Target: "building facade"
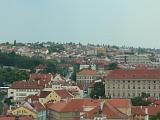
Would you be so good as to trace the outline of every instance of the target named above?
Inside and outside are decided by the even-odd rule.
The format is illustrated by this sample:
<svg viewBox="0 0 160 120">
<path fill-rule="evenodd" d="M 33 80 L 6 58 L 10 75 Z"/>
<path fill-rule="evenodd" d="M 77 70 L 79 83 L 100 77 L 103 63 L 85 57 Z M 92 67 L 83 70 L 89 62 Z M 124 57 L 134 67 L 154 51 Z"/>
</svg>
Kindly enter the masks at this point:
<svg viewBox="0 0 160 120">
<path fill-rule="evenodd" d="M 146 70 L 148 69 L 135 69 L 133 70 L 115 70 L 110 72 L 105 79 L 105 95 L 109 97 L 117 98 L 131 98 L 137 96 L 141 96 L 142 93 L 147 93 L 151 96 L 156 97 L 160 97 L 160 70 L 158 69 Z"/>
</svg>

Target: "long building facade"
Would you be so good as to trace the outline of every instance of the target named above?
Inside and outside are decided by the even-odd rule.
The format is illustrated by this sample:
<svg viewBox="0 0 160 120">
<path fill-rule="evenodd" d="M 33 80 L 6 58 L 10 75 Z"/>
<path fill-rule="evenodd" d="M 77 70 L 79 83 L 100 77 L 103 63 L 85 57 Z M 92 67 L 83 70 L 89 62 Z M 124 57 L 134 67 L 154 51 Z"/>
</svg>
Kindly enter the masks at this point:
<svg viewBox="0 0 160 120">
<path fill-rule="evenodd" d="M 141 96 L 142 93 L 146 93 L 150 95 L 151 96 L 159 98 L 160 96 L 160 69 L 151 69 L 153 70 L 145 69 L 136 69 L 132 70 L 115 70 L 110 72 L 105 79 L 105 95 L 109 97 L 118 98 L 131 98 L 137 96 Z"/>
</svg>

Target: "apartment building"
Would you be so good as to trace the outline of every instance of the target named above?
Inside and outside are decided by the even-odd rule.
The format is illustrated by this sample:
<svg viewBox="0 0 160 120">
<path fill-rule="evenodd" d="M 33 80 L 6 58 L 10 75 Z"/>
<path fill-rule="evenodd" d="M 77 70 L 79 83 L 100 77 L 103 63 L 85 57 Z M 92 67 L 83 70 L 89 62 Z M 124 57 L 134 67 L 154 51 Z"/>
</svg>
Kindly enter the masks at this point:
<svg viewBox="0 0 160 120">
<path fill-rule="evenodd" d="M 117 55 L 115 58 L 116 61 L 120 63 L 124 63 L 132 65 L 142 64 L 146 64 L 147 65 L 151 64 L 151 61 L 147 55 Z"/>
<path fill-rule="evenodd" d="M 36 94 L 42 90 L 45 86 L 45 85 L 40 83 L 40 81 L 17 81 L 13 83 L 12 84 L 11 86 L 8 90 L 8 97 L 12 97 L 14 101 L 15 102 L 19 102 L 24 101 L 27 96 Z"/>
<path fill-rule="evenodd" d="M 106 96 L 112 97 L 115 98 L 131 98 L 137 96 L 141 96 L 141 93 L 147 93 L 151 96 L 156 97 L 160 97 L 160 69 L 135 69 L 133 70 L 115 70 L 110 72 L 105 78 L 105 92 Z"/>
<path fill-rule="evenodd" d="M 87 84 L 86 85 L 93 82 L 103 76 L 103 74 L 98 72 L 99 71 L 87 69 L 84 69 L 82 70 L 78 73 L 77 73 L 76 77 L 77 79 L 77 83 L 83 84 Z"/>
</svg>

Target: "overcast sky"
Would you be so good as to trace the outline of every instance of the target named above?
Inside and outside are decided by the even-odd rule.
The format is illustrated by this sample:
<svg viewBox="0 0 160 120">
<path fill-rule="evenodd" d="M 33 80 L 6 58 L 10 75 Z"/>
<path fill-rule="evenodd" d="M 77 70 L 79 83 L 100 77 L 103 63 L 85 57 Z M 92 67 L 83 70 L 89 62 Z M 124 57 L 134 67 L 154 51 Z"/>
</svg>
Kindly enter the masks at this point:
<svg viewBox="0 0 160 120">
<path fill-rule="evenodd" d="M 108 44 L 122 46 L 122 45 L 129 46 L 136 46 L 156 48 L 160 48 L 160 0 L 0 0 L 0 42 L 7 42 L 5 41 L 13 42 L 13 40 L 17 40 L 19 42 L 30 42 L 43 41 L 68 42 L 80 42 L 85 44 L 89 43 L 102 44 Z"/>
</svg>

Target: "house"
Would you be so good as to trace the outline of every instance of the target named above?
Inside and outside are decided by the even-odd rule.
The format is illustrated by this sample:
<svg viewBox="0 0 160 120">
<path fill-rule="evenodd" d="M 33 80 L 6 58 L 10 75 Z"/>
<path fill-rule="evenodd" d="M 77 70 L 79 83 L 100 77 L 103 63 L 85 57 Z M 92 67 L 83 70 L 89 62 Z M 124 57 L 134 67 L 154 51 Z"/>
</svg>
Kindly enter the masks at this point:
<svg viewBox="0 0 160 120">
<path fill-rule="evenodd" d="M 83 115 L 85 113 L 82 111 L 87 111 L 87 109 L 89 110 L 95 108 L 94 104 L 95 105 L 100 104 L 95 101 L 97 100 L 93 101 L 95 100 L 91 101 L 90 99 L 73 99 L 65 102 L 62 101 L 58 102 L 57 102 L 53 104 L 50 106 L 49 105 L 48 112 L 48 116 L 49 120 L 71 120 L 80 119 L 80 112 L 81 110 Z M 84 106 L 86 103 L 86 107 Z M 89 105 L 90 103 L 90 107 Z"/>
<path fill-rule="evenodd" d="M 9 111 L 8 109 L 8 114 L 12 115 L 27 116 L 31 116 L 35 119 L 38 120 L 42 120 L 40 119 L 46 120 L 46 109 L 44 105 L 39 102 L 35 102 L 31 103 L 27 102 L 24 102 L 23 104 L 12 107 L 10 107 Z"/>
<path fill-rule="evenodd" d="M 34 74 L 30 74 L 30 76 L 29 81 L 33 81 L 42 80 L 48 82 L 49 82 L 54 79 L 53 78 L 53 77 L 51 73 L 47 74 L 33 73 Z"/>
<path fill-rule="evenodd" d="M 105 95 L 109 97 L 116 98 L 131 98 L 137 96 L 141 96 L 142 92 L 144 93 L 148 93 L 151 97 L 160 97 L 160 87 L 159 82 L 160 84 L 160 78 L 159 73 L 160 75 L 160 69 L 122 69 L 120 70 L 114 70 L 109 72 L 108 74 L 105 78 Z"/>
<path fill-rule="evenodd" d="M 14 103 L 15 102 L 19 102 L 19 103 L 25 100 L 26 97 L 30 95 L 34 95 L 41 91 L 44 87 L 45 89 L 46 84 L 42 81 L 43 82 L 39 81 L 17 81 L 13 83 L 12 83 L 9 89 L 8 90 L 8 98 L 13 98 Z"/>
<path fill-rule="evenodd" d="M 29 102 L 37 102 L 37 101 L 41 103 L 42 104 L 46 104 L 48 102 L 53 101 L 51 102 L 56 102 L 58 101 L 70 99 L 74 98 L 74 97 L 71 93 L 64 89 L 63 90 L 59 90 L 45 91 L 41 91 L 37 94 L 28 96 L 25 100 Z"/>
<path fill-rule="evenodd" d="M 143 120 L 141 119 L 145 120 L 149 120 L 149 118 L 154 116 L 158 113 L 160 112 L 160 106 L 159 105 L 155 105 L 153 106 L 133 106 L 132 109 L 133 119 L 136 120 Z"/>
<path fill-rule="evenodd" d="M 50 105 L 48 108 L 48 116 L 49 120 L 73 120 L 77 119 L 82 120 L 95 120 L 99 119 L 104 120 L 130 120 L 129 116 L 126 114 L 122 112 L 110 103 L 104 100 L 82 99 L 73 99 L 66 101 L 62 101 L 51 104 Z"/>
<path fill-rule="evenodd" d="M 99 79 L 100 78 L 104 76 L 104 73 L 99 72 L 95 70 L 85 69 L 82 70 L 78 73 L 76 75 L 76 80 L 77 84 L 82 84 L 84 92 L 87 94 L 88 92 L 88 88 L 89 84 L 94 82 L 94 81 Z"/>
</svg>

